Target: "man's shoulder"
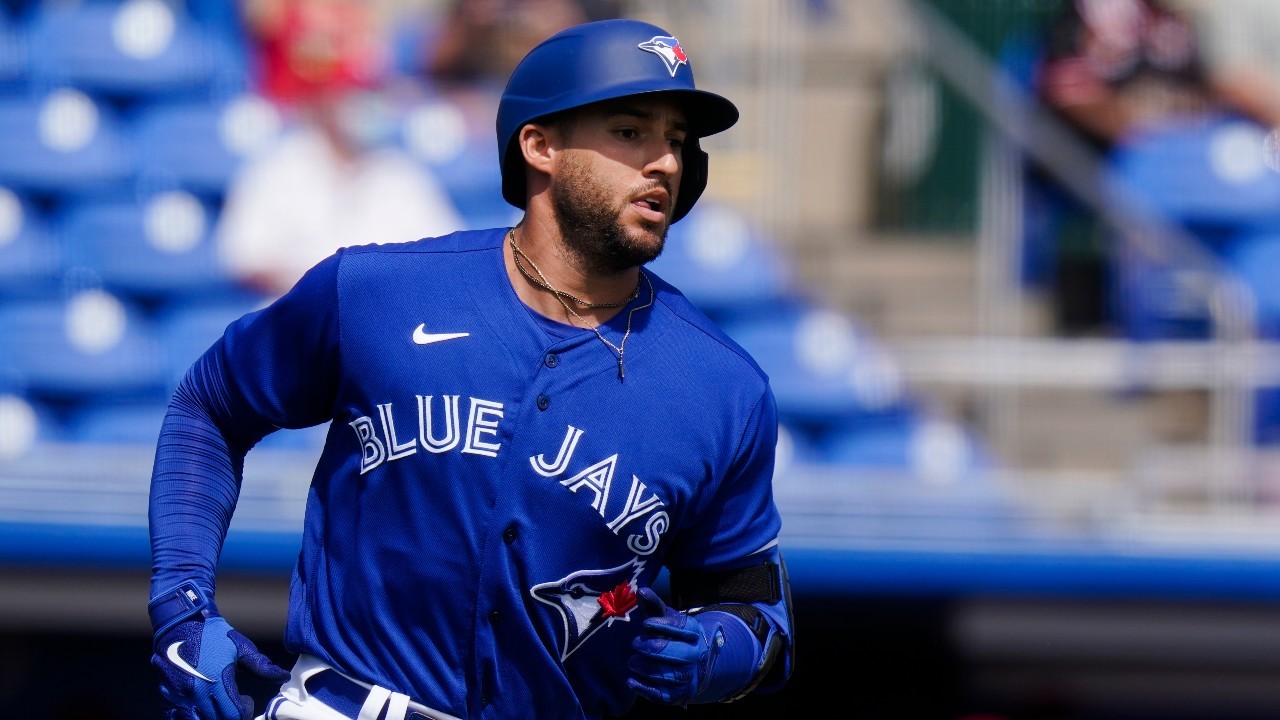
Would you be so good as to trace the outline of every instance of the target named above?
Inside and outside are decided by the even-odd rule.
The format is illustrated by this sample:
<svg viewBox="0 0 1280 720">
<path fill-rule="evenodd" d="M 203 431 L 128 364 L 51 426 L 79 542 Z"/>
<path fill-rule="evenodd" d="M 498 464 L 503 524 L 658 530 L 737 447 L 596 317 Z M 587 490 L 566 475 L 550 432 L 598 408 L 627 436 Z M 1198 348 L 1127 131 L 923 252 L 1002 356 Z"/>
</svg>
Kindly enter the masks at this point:
<svg viewBox="0 0 1280 720">
<path fill-rule="evenodd" d="M 436 254 L 443 255 L 461 253 L 477 252 L 499 248 L 507 230 L 505 227 L 479 230 L 463 230 L 436 237 L 426 237 L 410 241 L 359 245 L 352 246 L 344 249 L 347 254 L 356 255 Z"/>
<path fill-rule="evenodd" d="M 646 270 L 653 283 L 657 302 L 669 312 L 673 320 L 670 327 L 685 334 L 680 342 L 685 343 L 692 341 L 703 345 L 703 353 L 709 352 L 719 355 L 721 360 L 718 366 L 721 372 L 735 368 L 740 372 L 763 379 L 767 376 L 751 355 L 720 328 L 717 324 L 678 289 L 651 271 Z M 706 364 L 711 358 L 703 354 L 699 362 Z"/>
<path fill-rule="evenodd" d="M 355 245 L 343 248 L 336 253 L 340 286 L 346 293 L 362 288 L 375 288 L 380 295 L 385 294 L 390 286 L 416 282 L 429 277 L 433 286 L 443 287 L 468 278 L 475 282 L 502 265 L 495 258 L 500 251 L 504 229 L 460 231 L 437 237 L 428 237 L 406 242 Z"/>
</svg>

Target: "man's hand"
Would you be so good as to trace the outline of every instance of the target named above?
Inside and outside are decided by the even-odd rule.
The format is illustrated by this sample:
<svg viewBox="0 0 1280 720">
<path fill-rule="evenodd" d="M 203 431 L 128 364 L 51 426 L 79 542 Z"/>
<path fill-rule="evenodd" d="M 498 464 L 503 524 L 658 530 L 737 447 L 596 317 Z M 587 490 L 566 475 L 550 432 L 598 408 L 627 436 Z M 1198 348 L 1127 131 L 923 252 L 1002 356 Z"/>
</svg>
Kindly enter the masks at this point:
<svg viewBox="0 0 1280 720">
<path fill-rule="evenodd" d="M 237 667 L 268 680 L 283 682 L 290 677 L 290 673 L 274 664 L 246 637 L 231 627 L 226 620 L 216 615 L 196 616 L 165 629 L 155 637 L 152 663 L 161 673 L 160 691 L 164 701 L 166 720 L 250 720 L 253 716 L 253 701 L 251 697 L 239 694 L 235 676 Z"/>
<path fill-rule="evenodd" d="M 707 638 L 703 627 L 696 618 L 668 607 L 652 589 L 641 588 L 638 594 L 640 608 L 646 615 L 642 630 L 633 642 L 634 653 L 627 664 L 631 674 L 627 684 L 640 696 L 654 703 L 685 705 L 692 701 L 704 687 L 713 667 L 723 636 L 717 632 L 716 642 Z"/>
</svg>

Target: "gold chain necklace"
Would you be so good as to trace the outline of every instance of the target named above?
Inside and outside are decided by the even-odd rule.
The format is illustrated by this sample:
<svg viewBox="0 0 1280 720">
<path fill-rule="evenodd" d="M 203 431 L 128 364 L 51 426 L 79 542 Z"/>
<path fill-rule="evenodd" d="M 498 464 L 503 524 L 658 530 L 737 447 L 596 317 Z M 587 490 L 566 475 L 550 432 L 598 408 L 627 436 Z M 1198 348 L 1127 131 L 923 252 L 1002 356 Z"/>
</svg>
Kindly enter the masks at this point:
<svg viewBox="0 0 1280 720">
<path fill-rule="evenodd" d="M 621 343 L 616 345 L 607 339 L 596 325 L 591 324 L 569 305 L 565 298 L 567 297 L 582 305 L 589 307 L 619 307 L 634 300 L 639 295 L 639 281 L 630 299 L 622 303 L 591 305 L 580 300 L 551 286 L 539 268 L 516 246 L 513 229 L 509 234 L 515 264 L 530 281 L 552 293 L 566 310 L 585 327 L 591 329 L 600 340 L 617 355 L 619 380 L 625 379 L 624 366 L 625 345 L 631 333 L 633 316 L 639 310 L 645 309 L 653 304 L 656 294 L 651 281 L 641 269 L 640 274 L 650 289 L 650 298 L 645 304 L 632 308 L 628 313 L 625 331 Z M 538 275 L 535 279 L 523 268 L 519 259 L 522 255 Z"/>
<path fill-rule="evenodd" d="M 566 298 L 583 307 L 593 309 L 606 309 L 623 307 L 638 297 L 640 286 L 639 281 L 630 297 L 622 301 L 603 303 L 594 303 L 583 300 L 569 293 L 558 289 L 551 286 L 535 263 L 515 243 L 514 228 L 508 232 L 508 236 L 513 252 L 513 259 L 516 266 L 523 276 L 531 282 L 554 295 L 563 302 Z M 521 258 L 533 268 L 538 277 L 534 277 L 523 265 Z"/>
</svg>

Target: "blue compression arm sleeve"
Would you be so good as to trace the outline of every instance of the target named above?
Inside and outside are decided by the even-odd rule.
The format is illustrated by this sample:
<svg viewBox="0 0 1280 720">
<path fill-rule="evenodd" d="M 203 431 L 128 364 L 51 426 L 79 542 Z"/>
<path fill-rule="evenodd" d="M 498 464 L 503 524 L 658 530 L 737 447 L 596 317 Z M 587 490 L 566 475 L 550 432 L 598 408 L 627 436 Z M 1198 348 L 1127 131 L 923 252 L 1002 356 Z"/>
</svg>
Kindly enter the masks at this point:
<svg viewBox="0 0 1280 720">
<path fill-rule="evenodd" d="M 290 292 L 268 307 L 242 317 L 193 365 L 173 395 L 159 436 L 152 475 L 149 508 L 152 560 L 152 596 L 190 580 L 212 591 L 216 566 L 239 495 L 245 455 L 259 440 L 279 428 L 300 428 L 327 420 L 337 348 L 336 287 L 340 253 L 314 267 Z"/>
<path fill-rule="evenodd" d="M 158 441 L 150 491 L 149 516 L 153 569 L 151 595 L 191 579 L 203 587 L 213 589 L 216 563 L 239 495 L 244 457 L 251 445 L 267 433 L 263 431 L 234 439 L 221 431 L 230 415 L 220 353 L 216 347 L 199 359 L 179 386 L 170 403 Z"/>
</svg>

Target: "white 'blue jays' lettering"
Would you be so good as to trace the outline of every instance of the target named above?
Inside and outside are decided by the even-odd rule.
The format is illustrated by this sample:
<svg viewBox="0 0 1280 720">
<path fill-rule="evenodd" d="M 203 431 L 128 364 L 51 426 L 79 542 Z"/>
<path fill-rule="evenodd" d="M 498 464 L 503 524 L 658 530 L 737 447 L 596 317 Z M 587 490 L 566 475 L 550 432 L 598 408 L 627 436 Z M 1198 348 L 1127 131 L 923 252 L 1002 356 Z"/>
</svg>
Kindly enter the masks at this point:
<svg viewBox="0 0 1280 720">
<path fill-rule="evenodd" d="M 392 403 L 377 404 L 378 422 L 365 415 L 349 422 L 361 447 L 360 474 L 365 474 L 385 463 L 415 455 L 419 448 L 437 454 L 450 451 L 461 445 L 460 453 L 496 458 L 501 446 L 496 440 L 504 411 L 502 403 L 472 397 L 468 398 L 469 406 L 465 434 L 462 427 L 458 395 L 440 396 L 440 418 L 433 410 L 433 395 L 417 395 L 417 433 L 407 433 L 396 426 Z M 615 535 L 632 522 L 647 516 L 640 533 L 627 536 L 627 547 L 639 555 L 648 555 L 655 551 L 670 522 L 663 499 L 648 490 L 644 482 L 632 474 L 630 486 L 622 506 L 605 527 Z M 558 481 L 575 495 L 584 489 L 590 495 L 592 508 L 604 519 L 610 506 L 614 476 L 619 457 L 616 453 Z M 549 478 L 563 477 L 568 471 L 583 430 L 569 426 L 553 461 L 547 462 L 545 453 L 529 457 L 530 465 L 538 475 Z"/>
<path fill-rule="evenodd" d="M 628 494 L 620 513 L 605 526 L 616 535 L 627 524 L 646 515 L 652 514 L 644 524 L 643 533 L 627 536 L 628 548 L 640 555 L 650 555 L 657 547 L 662 535 L 670 524 L 669 515 L 659 508 L 665 507 L 664 501 L 652 492 L 646 499 L 646 485 L 634 474 Z M 561 485 L 576 493 L 584 488 L 592 494 L 591 507 L 605 518 L 618 458 L 616 453 L 560 481 Z M 569 425 L 553 463 L 546 463 L 545 454 L 532 456 L 528 459 L 535 472 L 545 477 L 555 477 L 564 473 L 568 467 L 583 431 Z"/>
<path fill-rule="evenodd" d="M 529 458 L 535 472 L 545 477 L 553 477 L 564 472 L 572 455 L 577 443 L 583 431 L 568 425 L 568 431 L 556 457 L 553 463 L 548 464 L 545 459 L 545 455 L 539 455 Z"/>
<path fill-rule="evenodd" d="M 377 405 L 380 422 L 378 427 L 367 415 L 348 422 L 355 432 L 361 448 L 360 474 L 364 474 L 386 462 L 414 455 L 419 446 L 433 453 L 442 453 L 455 448 L 461 439 L 463 445 L 460 453 L 496 457 L 501 444 L 491 439 L 498 435 L 498 424 L 503 415 L 503 405 L 498 402 L 469 397 L 470 404 L 465 436 L 462 432 L 460 415 L 458 411 L 459 395 L 442 396 L 443 419 L 443 438 L 436 438 L 437 424 L 431 411 L 432 397 L 418 395 L 417 399 L 418 411 L 418 430 L 416 434 L 401 432 L 395 425 L 392 402 Z"/>
</svg>

